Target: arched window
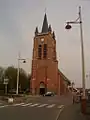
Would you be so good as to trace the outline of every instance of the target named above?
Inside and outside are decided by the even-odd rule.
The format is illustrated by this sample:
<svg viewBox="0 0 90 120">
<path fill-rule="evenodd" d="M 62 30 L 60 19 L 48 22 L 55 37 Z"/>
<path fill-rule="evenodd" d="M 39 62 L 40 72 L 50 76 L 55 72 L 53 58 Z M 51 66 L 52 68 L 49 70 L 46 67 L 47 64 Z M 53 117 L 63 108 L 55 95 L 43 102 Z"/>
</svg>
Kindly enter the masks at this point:
<svg viewBox="0 0 90 120">
<path fill-rule="evenodd" d="M 38 58 L 41 59 L 42 55 L 42 45 L 39 45 L 38 48 Z"/>
<path fill-rule="evenodd" d="M 46 59 L 47 57 L 47 44 L 44 44 L 43 53 L 43 58 Z"/>
</svg>

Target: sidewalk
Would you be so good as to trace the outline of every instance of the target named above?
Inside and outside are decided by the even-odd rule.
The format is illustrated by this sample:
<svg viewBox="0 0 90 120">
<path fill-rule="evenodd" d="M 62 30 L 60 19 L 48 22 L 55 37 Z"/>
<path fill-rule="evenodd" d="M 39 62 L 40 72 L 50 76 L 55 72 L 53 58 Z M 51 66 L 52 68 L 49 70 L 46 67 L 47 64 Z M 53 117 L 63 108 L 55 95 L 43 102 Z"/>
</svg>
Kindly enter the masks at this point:
<svg viewBox="0 0 90 120">
<path fill-rule="evenodd" d="M 63 109 L 63 111 L 61 112 L 59 117 L 58 120 L 90 120 L 90 115 L 83 115 L 80 111 L 80 104 L 75 104 L 73 105 L 74 104 L 70 105 Z"/>
<path fill-rule="evenodd" d="M 41 97 L 38 95 L 33 95 L 35 96 L 31 95 L 23 95 L 15 96 L 17 95 L 14 96 L 13 94 L 14 103 L 19 103 L 27 101 L 28 99 L 31 100 L 35 98 Z M 0 99 L 1 102 L 7 103 L 8 102 L 8 98 L 10 97 L 6 96 L 1 96 Z"/>
</svg>

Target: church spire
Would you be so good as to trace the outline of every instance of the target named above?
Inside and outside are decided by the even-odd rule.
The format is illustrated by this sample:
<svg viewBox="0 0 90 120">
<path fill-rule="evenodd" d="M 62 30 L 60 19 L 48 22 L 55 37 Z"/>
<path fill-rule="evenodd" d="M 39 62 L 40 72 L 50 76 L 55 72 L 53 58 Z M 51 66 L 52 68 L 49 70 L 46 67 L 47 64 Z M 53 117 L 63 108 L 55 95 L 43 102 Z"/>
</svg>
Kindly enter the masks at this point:
<svg viewBox="0 0 90 120">
<path fill-rule="evenodd" d="M 48 31 L 48 27 L 47 16 L 45 12 L 45 14 L 43 24 L 42 29 L 42 33 L 47 33 Z"/>
</svg>

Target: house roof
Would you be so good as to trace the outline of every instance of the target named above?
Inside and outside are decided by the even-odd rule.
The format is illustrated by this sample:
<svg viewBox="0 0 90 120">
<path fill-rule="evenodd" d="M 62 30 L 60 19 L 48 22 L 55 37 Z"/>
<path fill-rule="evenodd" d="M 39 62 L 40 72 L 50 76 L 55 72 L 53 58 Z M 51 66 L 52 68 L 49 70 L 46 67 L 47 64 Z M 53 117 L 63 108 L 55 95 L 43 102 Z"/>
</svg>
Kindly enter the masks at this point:
<svg viewBox="0 0 90 120">
<path fill-rule="evenodd" d="M 63 77 L 65 82 L 71 83 L 69 79 L 58 69 L 59 74 Z"/>
</svg>

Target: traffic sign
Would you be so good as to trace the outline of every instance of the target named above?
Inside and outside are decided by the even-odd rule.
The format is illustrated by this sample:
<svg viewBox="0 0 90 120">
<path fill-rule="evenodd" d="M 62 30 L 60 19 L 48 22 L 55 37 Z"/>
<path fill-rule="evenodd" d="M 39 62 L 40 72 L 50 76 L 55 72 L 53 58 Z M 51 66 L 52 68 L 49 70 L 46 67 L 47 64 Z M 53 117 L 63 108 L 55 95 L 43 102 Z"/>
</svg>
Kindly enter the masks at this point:
<svg viewBox="0 0 90 120">
<path fill-rule="evenodd" d="M 4 83 L 2 84 L 8 84 L 9 80 L 10 79 L 4 79 Z"/>
</svg>

